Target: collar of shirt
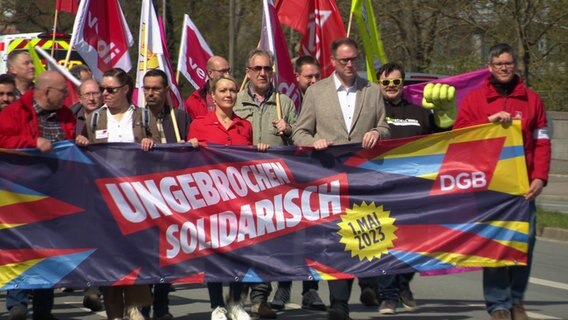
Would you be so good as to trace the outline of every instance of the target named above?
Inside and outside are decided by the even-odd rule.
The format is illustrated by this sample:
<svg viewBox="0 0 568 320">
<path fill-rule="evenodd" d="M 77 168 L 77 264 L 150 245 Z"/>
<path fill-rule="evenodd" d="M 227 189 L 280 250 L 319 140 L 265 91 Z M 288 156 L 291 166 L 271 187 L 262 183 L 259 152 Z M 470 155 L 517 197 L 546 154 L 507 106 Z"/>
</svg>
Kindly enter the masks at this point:
<svg viewBox="0 0 568 320">
<path fill-rule="evenodd" d="M 357 78 L 355 78 L 355 80 L 352 86 L 351 87 L 347 87 L 343 85 L 336 73 L 334 71 L 333 75 L 336 91 L 339 91 L 344 90 L 350 92 L 355 92 L 357 87 Z"/>
<path fill-rule="evenodd" d="M 44 115 L 48 116 L 56 112 L 54 111 L 49 111 L 42 108 L 41 107 L 35 100 L 33 103 L 33 106 L 35 110 L 37 115 L 42 116 L 40 115 Z"/>
<path fill-rule="evenodd" d="M 265 104 L 270 98 L 274 90 L 273 85 L 270 85 L 269 89 L 265 92 L 264 97 L 264 101 L 261 102 L 261 104 Z M 252 90 L 250 84 L 247 88 L 247 92 L 254 102 L 259 103 L 259 101 L 257 98 L 258 94 L 254 93 Z"/>
</svg>

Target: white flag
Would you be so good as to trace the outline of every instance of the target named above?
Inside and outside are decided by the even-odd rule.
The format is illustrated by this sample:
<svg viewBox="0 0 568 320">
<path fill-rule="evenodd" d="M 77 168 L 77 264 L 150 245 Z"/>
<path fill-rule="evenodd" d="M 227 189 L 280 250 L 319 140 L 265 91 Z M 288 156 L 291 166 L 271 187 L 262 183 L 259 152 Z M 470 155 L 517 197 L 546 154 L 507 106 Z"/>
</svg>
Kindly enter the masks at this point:
<svg viewBox="0 0 568 320">
<path fill-rule="evenodd" d="M 147 70 L 155 69 L 159 69 L 165 72 L 168 77 L 168 85 L 176 101 L 171 102 L 176 106 L 183 105 L 183 101 L 180 94 L 172 74 L 171 70 L 168 66 L 167 55 L 167 50 L 164 45 L 163 37 L 158 19 L 153 4 L 151 0 L 143 0 L 142 5 L 140 25 L 138 64 L 136 80 L 135 86 L 137 90 L 137 95 L 134 95 L 134 100 L 140 107 L 144 107 L 143 78 Z"/>
</svg>

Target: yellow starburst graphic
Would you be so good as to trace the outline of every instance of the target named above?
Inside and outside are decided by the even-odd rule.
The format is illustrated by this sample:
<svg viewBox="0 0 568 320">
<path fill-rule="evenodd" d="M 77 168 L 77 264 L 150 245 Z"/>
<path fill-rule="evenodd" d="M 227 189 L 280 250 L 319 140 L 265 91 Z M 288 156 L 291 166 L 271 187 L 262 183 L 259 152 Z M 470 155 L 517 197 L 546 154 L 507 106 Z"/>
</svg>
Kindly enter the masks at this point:
<svg viewBox="0 0 568 320">
<path fill-rule="evenodd" d="M 340 242 L 346 245 L 345 250 L 351 252 L 351 257 L 358 256 L 361 261 L 365 258 L 371 261 L 375 258 L 380 259 L 382 254 L 388 254 L 388 249 L 393 247 L 393 241 L 397 238 L 395 234 L 397 228 L 394 224 L 396 219 L 390 217 L 390 211 L 384 211 L 382 205 L 377 207 L 373 201 L 369 204 L 363 201 L 361 205 L 355 204 L 352 209 L 347 209 L 345 214 L 341 218 L 341 222 L 337 224 L 341 229 L 337 232 L 341 237 Z"/>
</svg>

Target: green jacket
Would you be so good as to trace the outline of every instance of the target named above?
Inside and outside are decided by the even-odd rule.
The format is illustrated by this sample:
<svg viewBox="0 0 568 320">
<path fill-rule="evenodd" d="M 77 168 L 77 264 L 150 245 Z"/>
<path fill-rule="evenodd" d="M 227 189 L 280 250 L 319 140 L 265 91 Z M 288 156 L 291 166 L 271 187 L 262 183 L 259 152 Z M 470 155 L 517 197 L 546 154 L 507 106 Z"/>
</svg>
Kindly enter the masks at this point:
<svg viewBox="0 0 568 320">
<path fill-rule="evenodd" d="M 273 92 L 262 108 L 257 104 L 245 89 L 238 94 L 236 103 L 234 109 L 236 115 L 250 122 L 253 128 L 253 144 L 265 143 L 271 146 L 275 146 L 292 145 L 291 135 L 279 135 L 271 122 L 277 119 L 276 102 L 276 92 Z M 290 125 L 292 133 L 294 131 L 296 122 L 297 115 L 295 106 L 292 100 L 280 92 L 279 96 L 283 119 Z"/>
</svg>

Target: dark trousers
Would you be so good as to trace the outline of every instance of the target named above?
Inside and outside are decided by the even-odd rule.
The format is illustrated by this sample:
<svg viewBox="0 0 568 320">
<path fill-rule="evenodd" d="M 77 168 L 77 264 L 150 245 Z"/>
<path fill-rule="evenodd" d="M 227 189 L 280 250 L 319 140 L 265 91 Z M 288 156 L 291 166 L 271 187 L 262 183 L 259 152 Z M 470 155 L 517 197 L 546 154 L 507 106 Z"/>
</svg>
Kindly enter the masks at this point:
<svg viewBox="0 0 568 320">
<path fill-rule="evenodd" d="M 319 286 L 317 281 L 302 281 L 302 295 L 312 289 L 317 290 L 315 291 L 319 290 Z M 292 281 L 282 281 L 278 282 L 278 288 L 291 289 L 292 283 Z"/>
<path fill-rule="evenodd" d="M 171 287 L 171 283 L 161 283 L 159 284 L 150 285 L 151 290 L 153 287 L 153 301 L 152 306 L 154 310 L 154 317 L 161 317 L 169 313 L 169 294 Z M 149 317 L 150 313 L 150 305 L 142 308 L 141 312 L 145 317 Z"/>
<path fill-rule="evenodd" d="M 330 300 L 331 308 L 335 309 L 339 309 L 349 313 L 349 307 L 348 302 L 351 294 L 353 279 L 349 279 L 345 280 L 340 280 L 328 281 L 328 283 L 330 294 Z"/>
<path fill-rule="evenodd" d="M 225 307 L 225 302 L 223 296 L 223 284 L 220 282 L 208 282 L 207 285 L 208 290 L 210 299 L 211 308 L 214 309 L 218 307 Z M 229 303 L 236 303 L 240 302 L 241 296 L 243 289 L 243 283 L 239 282 L 230 282 L 229 285 Z"/>
<path fill-rule="evenodd" d="M 29 302 L 28 295 L 31 292 L 33 295 L 33 319 L 41 319 L 42 316 L 46 316 L 50 315 L 53 307 L 54 301 L 54 289 L 35 289 L 33 290 L 8 290 L 6 298 L 6 305 L 8 310 L 17 305 L 21 306 L 23 309 L 27 310 L 28 302 Z"/>
</svg>

